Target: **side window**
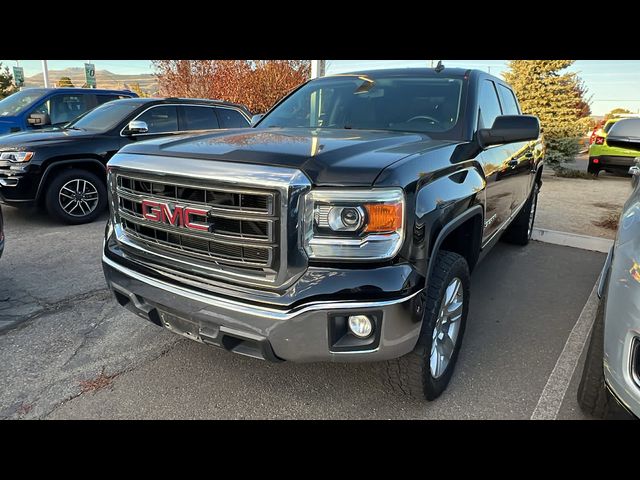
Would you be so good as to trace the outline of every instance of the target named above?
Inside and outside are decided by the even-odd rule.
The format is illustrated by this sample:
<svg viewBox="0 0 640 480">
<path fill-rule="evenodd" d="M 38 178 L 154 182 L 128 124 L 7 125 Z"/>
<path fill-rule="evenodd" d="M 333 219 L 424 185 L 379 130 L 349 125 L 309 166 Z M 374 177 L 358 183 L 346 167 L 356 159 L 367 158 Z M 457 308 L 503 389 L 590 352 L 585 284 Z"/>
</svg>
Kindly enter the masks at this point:
<svg viewBox="0 0 640 480">
<path fill-rule="evenodd" d="M 500 105 L 493 81 L 484 80 L 480 88 L 479 99 L 479 119 L 478 128 L 491 128 L 496 117 L 502 114 Z"/>
<path fill-rule="evenodd" d="M 33 112 L 42 113 L 49 115 L 51 125 L 68 123 L 73 120 L 92 107 L 90 100 L 87 95 L 79 94 L 59 94 L 51 97 L 47 100 L 36 106 Z"/>
<path fill-rule="evenodd" d="M 153 133 L 174 132 L 178 131 L 177 106 L 159 106 L 151 108 L 139 116 L 136 120 L 147 122 L 148 129 L 148 133 Z"/>
<path fill-rule="evenodd" d="M 209 107 L 189 106 L 182 106 L 184 124 L 180 125 L 182 126 L 181 130 L 197 130 L 218 129 L 219 127 L 218 119 L 214 108 Z"/>
<path fill-rule="evenodd" d="M 504 115 L 520 115 L 520 110 L 515 96 L 511 90 L 502 85 L 498 84 L 498 90 L 500 94 L 501 101 L 504 111 Z"/>
<path fill-rule="evenodd" d="M 224 108 L 216 108 L 221 127 L 222 128 L 236 128 L 249 127 L 249 123 L 247 119 L 241 114 L 237 111 L 232 109 Z"/>
</svg>

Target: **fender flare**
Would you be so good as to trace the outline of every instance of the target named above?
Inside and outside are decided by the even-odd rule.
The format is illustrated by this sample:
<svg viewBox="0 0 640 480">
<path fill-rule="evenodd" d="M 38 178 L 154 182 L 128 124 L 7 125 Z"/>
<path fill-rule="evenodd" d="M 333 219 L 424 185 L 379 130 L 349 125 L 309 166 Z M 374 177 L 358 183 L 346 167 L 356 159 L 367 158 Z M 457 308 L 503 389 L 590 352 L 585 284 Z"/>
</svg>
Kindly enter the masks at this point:
<svg viewBox="0 0 640 480">
<path fill-rule="evenodd" d="M 461 214 L 455 217 L 442 227 L 435 240 L 431 249 L 431 254 L 429 258 L 426 275 L 427 283 L 431 275 L 434 264 L 434 256 L 438 251 L 445 238 L 454 230 L 468 220 L 477 215 L 481 217 L 481 222 L 484 216 L 484 210 L 482 205 L 476 204 Z"/>
<path fill-rule="evenodd" d="M 90 163 L 98 166 L 104 171 L 106 176 L 106 167 L 103 163 L 96 159 L 81 158 L 79 159 L 71 159 L 51 162 L 45 169 L 41 177 L 36 193 L 35 197 L 36 201 L 40 199 L 41 194 L 43 193 L 43 189 L 50 174 L 54 169 L 62 165 L 65 165 L 77 163 Z"/>
</svg>

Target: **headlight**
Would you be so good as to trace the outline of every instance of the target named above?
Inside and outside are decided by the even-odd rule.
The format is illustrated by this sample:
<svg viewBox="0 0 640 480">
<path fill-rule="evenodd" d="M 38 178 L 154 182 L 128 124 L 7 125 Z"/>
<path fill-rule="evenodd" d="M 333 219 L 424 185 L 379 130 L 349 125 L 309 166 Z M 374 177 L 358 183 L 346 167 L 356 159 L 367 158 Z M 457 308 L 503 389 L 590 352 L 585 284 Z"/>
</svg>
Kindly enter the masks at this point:
<svg viewBox="0 0 640 480">
<path fill-rule="evenodd" d="M 305 250 L 310 259 L 371 260 L 381 260 L 388 259 L 396 255 L 402 245 L 405 219 L 405 204 L 403 190 L 396 188 L 381 188 L 365 190 L 343 190 L 323 189 L 313 190 L 306 195 L 305 200 L 303 226 L 303 241 Z"/>
<path fill-rule="evenodd" d="M 0 153 L 0 160 L 6 160 L 15 163 L 21 163 L 28 162 L 32 157 L 34 153 L 25 151 L 5 151 Z"/>
</svg>

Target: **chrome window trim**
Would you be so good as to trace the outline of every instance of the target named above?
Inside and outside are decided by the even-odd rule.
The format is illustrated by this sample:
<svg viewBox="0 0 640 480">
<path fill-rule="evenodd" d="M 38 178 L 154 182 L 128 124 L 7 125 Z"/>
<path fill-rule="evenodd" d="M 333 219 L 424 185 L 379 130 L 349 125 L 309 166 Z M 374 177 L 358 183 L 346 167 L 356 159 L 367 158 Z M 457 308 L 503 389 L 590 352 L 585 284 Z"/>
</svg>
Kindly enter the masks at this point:
<svg viewBox="0 0 640 480">
<path fill-rule="evenodd" d="M 128 122 L 120 131 L 120 137 L 126 138 L 131 136 L 140 137 L 138 136 L 161 135 L 177 134 L 201 131 L 224 130 L 220 126 L 216 129 L 194 130 L 182 130 L 163 132 L 132 134 L 134 135 L 124 135 L 123 133 L 129 123 L 136 120 L 148 111 L 156 107 L 171 106 L 179 107 L 182 106 L 201 107 L 210 108 L 225 108 L 239 112 L 248 122 L 248 129 L 250 126 L 250 120 L 246 114 L 241 109 L 227 105 L 221 106 L 223 105 L 196 104 L 186 103 L 161 103 L 149 107 Z"/>
</svg>

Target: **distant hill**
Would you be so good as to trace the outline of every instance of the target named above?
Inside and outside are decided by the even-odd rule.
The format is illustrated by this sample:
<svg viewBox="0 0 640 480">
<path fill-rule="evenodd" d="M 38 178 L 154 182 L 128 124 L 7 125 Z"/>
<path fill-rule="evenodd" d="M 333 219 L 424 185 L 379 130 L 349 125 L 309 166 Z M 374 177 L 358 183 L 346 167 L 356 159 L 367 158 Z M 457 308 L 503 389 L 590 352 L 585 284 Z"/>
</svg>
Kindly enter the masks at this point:
<svg viewBox="0 0 640 480">
<path fill-rule="evenodd" d="M 156 77 L 152 74 L 142 74 L 126 75 L 116 74 L 106 70 L 96 70 L 96 76 L 97 88 L 116 89 L 130 88 L 133 84 L 138 83 L 143 91 L 153 96 L 158 94 L 158 85 Z M 73 67 L 61 70 L 49 70 L 49 81 L 51 85 L 55 85 L 61 77 L 69 77 L 75 87 L 81 87 L 85 82 L 85 72 L 83 67 Z M 39 73 L 25 78 L 25 86 L 28 87 L 44 86 L 43 73 Z"/>
</svg>

